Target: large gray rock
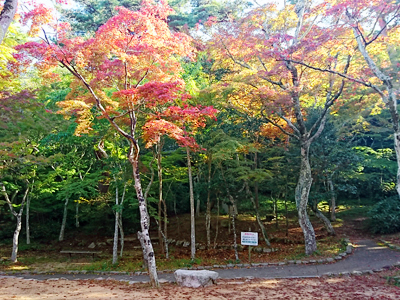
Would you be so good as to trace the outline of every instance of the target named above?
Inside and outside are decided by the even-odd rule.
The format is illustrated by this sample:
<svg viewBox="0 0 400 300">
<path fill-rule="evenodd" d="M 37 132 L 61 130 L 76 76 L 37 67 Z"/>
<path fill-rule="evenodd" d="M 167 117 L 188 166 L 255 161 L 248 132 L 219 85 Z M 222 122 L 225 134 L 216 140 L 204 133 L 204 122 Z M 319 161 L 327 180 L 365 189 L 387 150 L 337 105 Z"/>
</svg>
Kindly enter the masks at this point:
<svg viewBox="0 0 400 300">
<path fill-rule="evenodd" d="M 174 276 L 176 281 L 178 285 L 186 287 L 191 287 L 195 288 L 208 286 L 213 284 L 219 275 L 216 271 L 202 270 L 181 270 L 179 269 L 174 272 Z"/>
</svg>

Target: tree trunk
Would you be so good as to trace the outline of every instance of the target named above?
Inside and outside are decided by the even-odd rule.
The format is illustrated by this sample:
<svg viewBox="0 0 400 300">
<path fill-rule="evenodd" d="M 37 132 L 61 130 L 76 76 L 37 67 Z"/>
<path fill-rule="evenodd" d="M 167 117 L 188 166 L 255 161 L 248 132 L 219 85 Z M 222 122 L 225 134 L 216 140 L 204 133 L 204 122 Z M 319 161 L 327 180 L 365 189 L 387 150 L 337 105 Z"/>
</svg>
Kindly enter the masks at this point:
<svg viewBox="0 0 400 300">
<path fill-rule="evenodd" d="M 211 191 L 211 158 L 209 157 L 207 162 L 208 166 L 208 173 L 207 190 L 207 194 L 206 213 L 206 224 L 207 244 L 207 249 L 210 249 L 211 241 L 211 231 L 210 233 L 211 227 L 211 205 L 210 201 Z"/>
<path fill-rule="evenodd" d="M 119 228 L 118 224 L 119 220 L 119 213 L 117 210 L 115 213 L 115 219 L 114 232 L 113 249 L 113 253 L 112 264 L 116 264 L 118 261 L 118 246 Z"/>
<path fill-rule="evenodd" d="M 115 212 L 115 221 L 114 230 L 113 249 L 112 264 L 116 264 L 118 261 L 118 247 L 119 225 L 119 209 L 118 207 L 119 203 L 118 186 L 116 181 L 115 196 L 115 203 L 117 208 Z"/>
<path fill-rule="evenodd" d="M 16 263 L 17 261 L 18 244 L 19 236 L 21 230 L 22 224 L 22 216 L 19 212 L 18 215 L 16 217 L 17 223 L 16 228 L 14 232 L 13 239 L 13 244 L 11 258 L 11 262 Z M 22 212 L 23 208 L 19 211 Z"/>
<path fill-rule="evenodd" d="M 162 210 L 163 212 L 162 205 L 164 200 L 163 199 L 163 187 L 162 166 L 162 154 L 161 156 L 162 142 L 160 141 L 157 143 L 156 150 L 157 169 L 159 184 L 159 191 L 158 212 L 158 234 L 159 242 L 161 249 L 162 253 L 165 253 L 166 250 L 164 241 L 163 236 L 163 228 L 162 223 L 163 225 Z"/>
<path fill-rule="evenodd" d="M 12 199 L 10 200 L 5 188 L 5 186 L 1 183 L 2 190 L 1 191 L 4 196 L 12 214 L 16 217 L 17 222 L 13 237 L 13 245 L 11 257 L 11 261 L 16 264 L 17 260 L 18 246 L 19 234 L 21 230 L 22 226 L 22 216 L 25 203 L 28 196 L 29 191 L 29 187 L 28 185 L 26 189 L 22 200 L 20 205 L 20 209 L 18 213 L 15 210 L 13 206 L 13 200 L 17 194 L 18 192 L 17 190 L 12 197 Z"/>
<path fill-rule="evenodd" d="M 190 202 L 191 222 L 191 260 L 193 261 L 195 258 L 195 254 L 196 250 L 195 245 L 195 209 L 194 198 L 193 183 L 191 165 L 190 155 L 190 151 L 188 147 L 186 147 L 187 157 L 188 174 L 189 178 L 189 182 Z"/>
<path fill-rule="evenodd" d="M 265 227 L 261 220 L 259 213 L 259 210 L 257 206 L 257 203 L 253 197 L 250 191 L 249 186 L 247 182 L 245 182 L 245 184 L 246 192 L 252 203 L 256 214 L 256 220 L 260 228 L 264 239 L 267 246 L 270 247 L 271 245 L 269 241 Z"/>
<path fill-rule="evenodd" d="M 30 213 L 30 200 L 31 200 L 29 196 L 28 195 L 26 202 L 26 244 L 29 245 L 31 243 L 30 238 L 30 219 L 29 221 Z"/>
<path fill-rule="evenodd" d="M 219 208 L 220 204 L 219 198 L 217 195 L 217 212 L 216 223 L 216 227 L 214 241 L 214 249 L 216 249 L 217 244 L 217 240 L 219 232 L 219 222 L 220 210 L 220 206 Z"/>
<path fill-rule="evenodd" d="M 311 207 L 316 216 L 322 221 L 329 235 L 335 236 L 336 234 L 332 225 L 328 218 L 318 209 L 317 204 L 313 204 Z"/>
<path fill-rule="evenodd" d="M 59 241 L 63 241 L 64 239 L 64 235 L 66 223 L 67 217 L 67 208 L 69 200 L 69 198 L 66 198 L 65 201 L 64 206 L 63 217 L 60 232 L 59 237 Z"/>
<path fill-rule="evenodd" d="M 80 227 L 79 218 L 79 201 L 80 200 L 76 201 L 75 212 L 75 224 L 76 228 L 79 228 Z"/>
<path fill-rule="evenodd" d="M 231 218 L 232 226 L 234 237 L 234 247 L 235 257 L 236 261 L 239 261 L 237 246 L 237 236 L 235 220 L 236 218 L 236 204 L 234 199 L 229 193 L 228 196 L 232 205 L 233 209 L 231 214 Z"/>
<path fill-rule="evenodd" d="M 122 224 L 122 212 L 119 216 L 118 224 L 119 228 L 120 236 L 120 257 L 124 256 L 123 255 L 124 245 L 124 232 Z"/>
<path fill-rule="evenodd" d="M 297 209 L 298 213 L 299 223 L 304 235 L 305 243 L 305 254 L 310 255 L 316 251 L 317 247 L 314 229 L 309 219 L 307 212 L 309 193 L 311 188 L 312 182 L 312 178 L 310 165 L 309 158 L 309 143 L 301 141 L 301 160 L 300 173 L 297 185 L 295 191 L 295 197 Z"/>
<path fill-rule="evenodd" d="M 155 256 L 151 240 L 149 234 L 149 218 L 146 201 L 143 195 L 138 164 L 139 164 L 138 157 L 138 146 L 131 144 L 131 148 L 128 157 L 133 169 L 134 184 L 138 200 L 139 206 L 141 225 L 141 233 L 143 241 L 142 245 L 146 254 L 147 258 L 148 272 L 149 272 L 150 282 L 153 287 L 159 287 L 158 277 L 157 273 L 156 266 Z M 136 148 L 136 152 L 134 156 L 133 154 L 134 148 Z"/>
<path fill-rule="evenodd" d="M 331 196 L 330 207 L 330 218 L 332 222 L 336 221 L 336 196 L 333 182 L 332 177 L 331 175 L 328 175 L 328 184 Z"/>
<path fill-rule="evenodd" d="M 196 216 L 199 217 L 200 215 L 200 189 L 199 184 L 200 186 L 200 179 L 198 174 L 196 182 L 197 186 L 196 193 Z"/>
<path fill-rule="evenodd" d="M 17 10 L 18 4 L 18 0 L 6 0 L 4 3 L 3 8 L 0 14 L 0 44 L 2 44 L 2 42 L 12 21 Z"/>
</svg>

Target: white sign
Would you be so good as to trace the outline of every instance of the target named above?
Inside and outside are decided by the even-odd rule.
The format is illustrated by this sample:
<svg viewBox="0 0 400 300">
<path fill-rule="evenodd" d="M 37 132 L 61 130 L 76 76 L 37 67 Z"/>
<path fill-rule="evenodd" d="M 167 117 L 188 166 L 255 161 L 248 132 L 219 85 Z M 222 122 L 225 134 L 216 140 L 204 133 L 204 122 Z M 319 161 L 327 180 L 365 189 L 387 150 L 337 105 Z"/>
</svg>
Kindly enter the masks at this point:
<svg viewBox="0 0 400 300">
<path fill-rule="evenodd" d="M 254 246 L 258 246 L 258 233 L 256 232 L 241 232 L 241 244 L 243 245 Z"/>
</svg>

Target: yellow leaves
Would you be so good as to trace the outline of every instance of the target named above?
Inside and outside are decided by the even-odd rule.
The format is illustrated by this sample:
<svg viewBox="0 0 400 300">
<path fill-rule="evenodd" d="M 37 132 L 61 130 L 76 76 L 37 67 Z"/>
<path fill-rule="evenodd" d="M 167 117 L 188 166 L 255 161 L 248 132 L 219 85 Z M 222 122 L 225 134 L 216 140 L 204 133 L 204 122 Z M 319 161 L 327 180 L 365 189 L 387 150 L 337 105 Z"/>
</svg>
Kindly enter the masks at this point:
<svg viewBox="0 0 400 300">
<path fill-rule="evenodd" d="M 76 122 L 78 125 L 75 131 L 75 135 L 79 136 L 81 134 L 86 134 L 90 132 L 91 128 L 91 123 L 94 117 L 91 112 L 92 106 L 87 104 L 83 101 L 75 100 L 67 100 L 56 103 L 62 109 L 57 113 L 64 115 L 68 120 L 72 116 L 76 116 Z"/>
</svg>

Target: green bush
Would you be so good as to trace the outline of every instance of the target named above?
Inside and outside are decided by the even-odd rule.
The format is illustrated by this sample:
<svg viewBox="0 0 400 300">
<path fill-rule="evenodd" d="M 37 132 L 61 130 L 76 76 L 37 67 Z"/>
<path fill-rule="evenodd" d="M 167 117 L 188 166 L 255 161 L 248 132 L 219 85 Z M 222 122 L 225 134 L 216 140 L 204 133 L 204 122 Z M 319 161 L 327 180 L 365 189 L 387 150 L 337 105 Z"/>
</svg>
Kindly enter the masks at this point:
<svg viewBox="0 0 400 300">
<path fill-rule="evenodd" d="M 392 233 L 400 231 L 400 201 L 398 196 L 394 196 L 376 203 L 369 212 L 370 222 L 370 230 L 374 233 Z"/>
</svg>

